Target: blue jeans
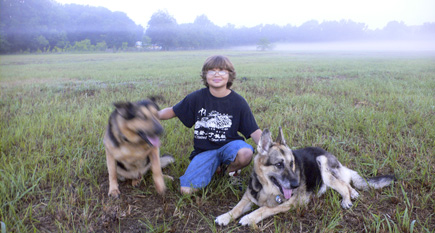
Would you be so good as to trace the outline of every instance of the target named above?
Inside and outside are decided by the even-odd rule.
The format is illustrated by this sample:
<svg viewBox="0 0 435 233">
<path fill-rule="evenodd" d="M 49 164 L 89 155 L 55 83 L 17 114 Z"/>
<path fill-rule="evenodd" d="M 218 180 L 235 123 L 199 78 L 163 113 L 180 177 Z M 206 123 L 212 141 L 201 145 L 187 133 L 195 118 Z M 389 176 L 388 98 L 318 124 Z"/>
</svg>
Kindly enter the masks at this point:
<svg viewBox="0 0 435 233">
<path fill-rule="evenodd" d="M 230 142 L 218 149 L 206 151 L 196 155 L 192 160 L 189 165 L 184 175 L 180 177 L 180 183 L 181 187 L 185 187 L 202 188 L 209 184 L 218 167 L 222 164 L 226 164 L 227 165 L 231 163 L 235 160 L 238 151 L 243 148 L 249 148 L 254 151 L 253 147 L 244 141 L 242 140 L 236 140 Z"/>
</svg>

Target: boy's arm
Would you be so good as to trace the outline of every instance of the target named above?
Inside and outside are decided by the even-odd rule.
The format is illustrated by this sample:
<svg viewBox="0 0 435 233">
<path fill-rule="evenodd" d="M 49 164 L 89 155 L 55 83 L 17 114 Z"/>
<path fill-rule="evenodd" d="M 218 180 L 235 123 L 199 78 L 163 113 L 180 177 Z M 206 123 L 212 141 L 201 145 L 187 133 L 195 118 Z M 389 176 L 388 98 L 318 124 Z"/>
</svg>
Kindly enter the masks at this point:
<svg viewBox="0 0 435 233">
<path fill-rule="evenodd" d="M 260 139 L 262 132 L 262 130 L 260 129 L 258 129 L 255 131 L 250 135 L 254 142 L 258 145 L 258 143 Z"/>
<path fill-rule="evenodd" d="M 172 107 L 168 107 L 168 108 L 163 109 L 158 112 L 159 119 L 162 120 L 167 120 L 172 118 L 176 116 L 175 112 L 174 112 Z"/>
</svg>

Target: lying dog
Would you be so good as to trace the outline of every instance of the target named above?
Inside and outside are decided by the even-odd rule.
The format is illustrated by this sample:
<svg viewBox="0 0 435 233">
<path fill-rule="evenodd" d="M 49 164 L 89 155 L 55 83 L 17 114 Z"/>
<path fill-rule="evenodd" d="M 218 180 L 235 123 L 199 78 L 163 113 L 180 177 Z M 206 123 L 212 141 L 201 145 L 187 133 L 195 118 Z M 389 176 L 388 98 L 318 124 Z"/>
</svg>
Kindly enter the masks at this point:
<svg viewBox="0 0 435 233">
<path fill-rule="evenodd" d="M 351 181 L 355 187 L 359 189 L 365 190 L 371 187 L 377 189 L 389 185 L 395 180 L 395 176 L 381 176 L 365 179 L 360 176 L 357 172 L 342 165 L 335 156 L 320 148 L 310 147 L 292 151 L 286 144 L 281 127 L 276 142 L 273 142 L 269 130 L 264 130 L 257 148 L 258 153 L 254 159 L 254 167 L 247 190 L 238 204 L 230 211 L 217 217 L 215 221 L 218 225 L 227 225 L 232 219 L 236 219 L 250 210 L 253 204 L 256 204 L 259 208 L 240 219 L 239 224 L 244 225 L 252 225 L 257 223 L 268 217 L 279 213 L 288 211 L 292 206 L 299 204 L 308 204 L 311 196 L 317 192 L 317 196 L 321 196 L 329 187 L 335 190 L 341 194 L 342 198 L 341 206 L 346 209 L 351 207 L 352 203 L 351 199 L 356 199 L 359 195 L 357 191 L 350 186 Z"/>
<path fill-rule="evenodd" d="M 161 168 L 175 161 L 172 156 L 164 156 L 160 157 L 159 153 L 160 141 L 159 137 L 163 132 L 163 128 L 158 119 L 158 112 L 159 108 L 152 98 L 151 100 L 143 100 L 135 103 L 127 102 L 119 102 L 114 104 L 116 108 L 110 116 L 106 132 L 104 137 L 104 141 L 109 178 L 109 191 L 108 195 L 112 197 L 119 197 L 120 193 L 118 186 L 118 178 L 123 179 L 125 178 L 132 179 L 132 185 L 135 186 L 139 184 L 143 175 L 151 168 L 154 182 L 156 189 L 160 194 L 164 194 L 166 189 Z"/>
</svg>

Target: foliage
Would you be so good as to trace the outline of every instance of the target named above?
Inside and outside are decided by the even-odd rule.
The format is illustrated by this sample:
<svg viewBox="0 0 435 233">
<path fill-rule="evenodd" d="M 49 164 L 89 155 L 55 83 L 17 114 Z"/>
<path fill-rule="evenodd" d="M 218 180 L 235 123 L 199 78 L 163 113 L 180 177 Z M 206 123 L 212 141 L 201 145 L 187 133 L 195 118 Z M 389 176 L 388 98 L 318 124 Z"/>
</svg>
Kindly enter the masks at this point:
<svg viewBox="0 0 435 233">
<path fill-rule="evenodd" d="M 261 38 L 257 44 L 257 49 L 262 51 L 269 50 L 273 48 L 273 46 L 269 41 L 267 38 L 262 38 L 262 40 Z"/>
<path fill-rule="evenodd" d="M 0 3 L 0 14 L 1 28 L 0 33 L 1 43 L 8 46 L 1 47 L 1 52 L 35 51 L 38 50 L 48 51 L 55 46 L 67 50 L 71 50 L 68 44 L 82 43 L 79 41 L 89 40 L 92 45 L 105 42 L 106 46 L 112 48 L 120 48 L 124 42 L 132 45 L 143 36 L 143 27 L 136 25 L 124 12 L 112 12 L 105 8 L 101 7 L 97 7 L 85 6 L 74 4 L 61 5 L 51 0 L 32 0 L 28 1 L 2 0 Z M 83 51 L 84 47 L 80 47 L 79 51 Z"/>
<path fill-rule="evenodd" d="M 89 39 L 87 39 L 80 41 L 81 42 L 76 41 L 73 47 L 75 49 L 73 50 L 80 51 L 87 51 L 92 50 L 91 47 L 92 49 L 91 45 L 92 46 Z"/>
<path fill-rule="evenodd" d="M 101 42 L 98 42 L 96 46 L 96 50 L 99 51 L 105 51 L 107 49 L 107 45 L 105 41 Z"/>
<path fill-rule="evenodd" d="M 159 11 L 154 13 L 151 18 L 148 24 L 148 28 L 146 32 L 146 36 L 150 37 L 152 39 L 152 43 L 162 46 L 164 50 L 168 50 L 177 46 L 176 42 L 177 26 L 176 20 L 165 11 Z"/>
</svg>

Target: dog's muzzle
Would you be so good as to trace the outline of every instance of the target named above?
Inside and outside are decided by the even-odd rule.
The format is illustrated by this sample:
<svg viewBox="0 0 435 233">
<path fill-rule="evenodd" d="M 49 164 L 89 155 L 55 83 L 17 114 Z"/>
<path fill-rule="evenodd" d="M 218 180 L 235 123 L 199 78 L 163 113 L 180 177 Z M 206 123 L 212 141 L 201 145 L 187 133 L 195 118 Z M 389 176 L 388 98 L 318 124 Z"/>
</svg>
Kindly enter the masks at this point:
<svg viewBox="0 0 435 233">
<path fill-rule="evenodd" d="M 286 185 L 282 184 L 282 182 L 274 177 L 270 177 L 270 178 L 274 184 L 278 187 L 280 191 L 284 196 L 285 199 L 290 199 L 292 195 L 293 191 L 293 189 L 297 188 L 299 185 L 298 183 L 296 187 L 293 186 L 295 185 L 290 185 L 291 182 L 287 182 L 290 184 Z M 277 199 L 276 201 L 279 203 Z M 279 197 L 278 195 L 277 198 Z"/>
<path fill-rule="evenodd" d="M 140 131 L 136 133 L 147 143 L 151 146 L 156 147 L 160 147 L 161 143 L 159 137 L 157 135 L 153 136 L 150 136 L 145 133 L 146 132 Z"/>
</svg>

